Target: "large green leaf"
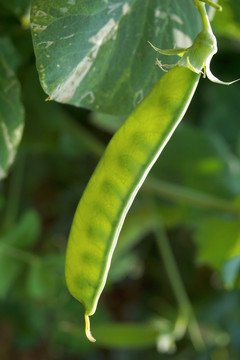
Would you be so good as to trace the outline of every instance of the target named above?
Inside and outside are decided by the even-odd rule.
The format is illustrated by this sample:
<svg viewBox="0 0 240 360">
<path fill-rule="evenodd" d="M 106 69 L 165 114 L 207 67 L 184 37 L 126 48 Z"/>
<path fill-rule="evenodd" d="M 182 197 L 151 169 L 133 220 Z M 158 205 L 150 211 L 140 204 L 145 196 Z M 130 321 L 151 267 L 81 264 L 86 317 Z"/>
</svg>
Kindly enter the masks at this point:
<svg viewBox="0 0 240 360">
<path fill-rule="evenodd" d="M 127 0 L 123 2 L 115 0 L 67 0 L 32 0 L 31 23 L 33 40 L 41 83 L 43 88 L 50 98 L 57 101 L 113 114 L 128 114 L 139 102 L 163 73 L 155 65 L 156 54 L 147 43 L 148 40 L 157 46 L 163 48 L 188 46 L 201 27 L 200 18 L 191 0 L 174 0 L 150 0 Z"/>
<path fill-rule="evenodd" d="M 12 69 L 16 64 L 11 60 L 12 52 L 12 47 L 10 42 L 8 52 L 6 47 L 7 43 L 5 42 L 1 42 L 0 47 L 1 51 L 0 60 L 0 179 L 5 177 L 11 164 L 13 163 L 15 157 L 16 151 L 21 139 L 23 130 L 24 112 L 20 97 L 20 85 Z"/>
</svg>

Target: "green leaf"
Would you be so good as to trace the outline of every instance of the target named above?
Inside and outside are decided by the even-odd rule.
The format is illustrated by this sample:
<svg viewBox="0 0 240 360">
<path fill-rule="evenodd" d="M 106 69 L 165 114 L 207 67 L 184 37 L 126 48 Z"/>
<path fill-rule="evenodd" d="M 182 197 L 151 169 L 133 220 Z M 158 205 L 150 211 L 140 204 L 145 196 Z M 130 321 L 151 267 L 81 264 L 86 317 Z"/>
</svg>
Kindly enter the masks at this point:
<svg viewBox="0 0 240 360">
<path fill-rule="evenodd" d="M 13 246 L 15 246 L 20 249 L 26 249 L 32 246 L 35 242 L 40 232 L 40 219 L 38 213 L 32 209 L 25 212 L 22 216 L 17 224 L 9 231 L 7 233 L 1 234 L 1 244 L 7 244 Z"/>
<path fill-rule="evenodd" d="M 60 271 L 59 270 L 63 269 L 64 255 L 54 254 L 47 254 L 34 263 L 30 267 L 27 276 L 27 291 L 31 298 L 38 300 L 42 300 L 51 298 L 56 296 L 56 290 L 59 284 L 59 280 L 62 280 L 64 274 L 59 275 Z"/>
<path fill-rule="evenodd" d="M 12 164 L 14 160 L 18 146 L 22 137 L 24 117 L 24 112 L 20 97 L 20 85 L 14 73 L 11 68 L 13 64 L 10 59 L 10 67 L 8 64 L 8 55 L 6 60 L 0 54 L 0 179 L 4 178 L 7 174 L 9 168 Z M 12 53 L 10 48 L 10 50 L 8 54 Z"/>
<path fill-rule="evenodd" d="M 198 261 L 202 263 L 206 263 L 219 270 L 220 270 L 225 262 L 229 260 L 240 254 L 240 220 L 233 220 L 222 217 L 209 217 L 199 221 L 197 229 L 195 234 L 195 238 L 197 245 L 197 257 Z"/>
<path fill-rule="evenodd" d="M 10 68 L 14 71 L 16 71 L 21 62 L 21 58 L 20 56 L 13 45 L 9 37 L 8 37 L 5 36 L 0 38 L 0 56 L 5 59 L 5 60 Z"/>
<path fill-rule="evenodd" d="M 25 250 L 31 249 L 34 244 L 37 240 L 39 236 L 40 230 L 40 222 L 38 214 L 33 210 L 28 210 L 22 217 L 13 229 L 6 233 L 0 236 L 0 299 L 4 298 L 16 280 L 24 264 L 34 262 L 35 258 L 31 253 L 24 251 Z"/>
<path fill-rule="evenodd" d="M 155 54 L 147 42 L 149 40 L 161 48 L 182 47 L 189 46 L 194 38 L 201 28 L 200 18 L 191 0 L 181 0 L 181 7 L 179 1 L 137 0 L 127 0 L 123 2 L 95 0 L 70 0 L 66 1 L 52 0 L 32 0 L 31 22 L 32 34 L 38 69 L 42 86 L 46 93 L 54 100 L 112 114 L 129 114 L 163 74 L 155 65 Z"/>
</svg>

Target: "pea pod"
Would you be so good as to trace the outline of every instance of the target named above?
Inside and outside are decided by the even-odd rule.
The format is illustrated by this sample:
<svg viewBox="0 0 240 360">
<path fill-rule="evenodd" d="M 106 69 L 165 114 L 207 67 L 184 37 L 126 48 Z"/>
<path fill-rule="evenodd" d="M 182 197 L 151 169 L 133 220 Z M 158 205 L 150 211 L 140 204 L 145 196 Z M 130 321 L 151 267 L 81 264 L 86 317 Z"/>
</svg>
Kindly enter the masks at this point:
<svg viewBox="0 0 240 360">
<path fill-rule="evenodd" d="M 177 66 L 163 76 L 148 95 L 126 121 L 113 137 L 90 180 L 78 206 L 74 219 L 69 239 L 66 258 L 66 279 L 69 290 L 74 297 L 84 304 L 86 316 L 92 315 L 95 311 L 99 297 L 105 284 L 113 251 L 126 214 L 138 190 L 173 132 L 185 113 L 196 88 L 200 75 L 182 66 Z"/>
<path fill-rule="evenodd" d="M 210 60 L 217 50 L 216 40 L 213 34 L 202 2 L 194 1 L 203 20 L 203 30 L 196 38 L 192 46 L 186 49 L 163 50 L 155 48 L 158 52 L 168 55 L 177 54 L 182 58 L 174 67 L 166 65 L 165 68 L 171 68 L 158 82 L 116 133 L 113 137 L 91 178 L 79 203 L 74 219 L 70 234 L 67 251 L 65 272 L 67 285 L 71 294 L 85 306 L 86 334 L 90 341 L 95 341 L 90 332 L 89 316 L 94 314 L 101 293 L 105 285 L 113 252 L 126 215 L 141 185 L 172 134 L 184 115 L 195 91 L 202 71 L 208 75 L 212 80 L 220 82 L 210 72 Z M 164 65 L 158 62 L 163 69 Z"/>
</svg>

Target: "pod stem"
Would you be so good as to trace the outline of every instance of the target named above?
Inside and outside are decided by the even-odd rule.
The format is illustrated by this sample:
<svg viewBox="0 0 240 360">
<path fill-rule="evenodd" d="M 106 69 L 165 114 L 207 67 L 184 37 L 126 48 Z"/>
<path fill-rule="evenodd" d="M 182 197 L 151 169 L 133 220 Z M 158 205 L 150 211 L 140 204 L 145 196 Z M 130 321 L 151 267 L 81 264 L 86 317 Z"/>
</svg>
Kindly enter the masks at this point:
<svg viewBox="0 0 240 360">
<path fill-rule="evenodd" d="M 190 337 L 195 348 L 195 349 L 200 351 L 205 349 L 205 344 L 196 318 L 194 312 L 192 305 L 189 299 L 187 294 L 183 283 L 175 260 L 165 231 L 161 223 L 161 219 L 158 218 L 156 219 L 157 223 L 157 229 L 155 230 L 155 234 L 158 248 L 161 254 L 168 277 L 172 286 L 172 289 L 176 298 L 181 312 L 188 327 Z"/>
<path fill-rule="evenodd" d="M 212 30 L 210 22 L 205 8 L 205 4 L 200 0 L 194 0 L 194 3 L 198 10 L 201 17 L 202 22 L 203 26 L 203 29 L 208 32 L 212 33 Z"/>
<path fill-rule="evenodd" d="M 96 342 L 96 340 L 92 335 L 90 329 L 90 320 L 88 315 L 85 315 L 85 332 L 87 337 L 89 341 L 94 342 Z"/>
</svg>

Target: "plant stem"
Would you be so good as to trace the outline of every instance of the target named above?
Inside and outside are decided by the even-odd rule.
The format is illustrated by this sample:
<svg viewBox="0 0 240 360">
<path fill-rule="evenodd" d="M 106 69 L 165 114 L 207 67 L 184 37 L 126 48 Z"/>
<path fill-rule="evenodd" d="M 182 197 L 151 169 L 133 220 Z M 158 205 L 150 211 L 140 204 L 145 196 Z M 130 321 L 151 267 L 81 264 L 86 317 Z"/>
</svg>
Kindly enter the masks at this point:
<svg viewBox="0 0 240 360">
<path fill-rule="evenodd" d="M 195 207 L 210 210 L 215 210 L 227 212 L 237 215 L 240 215 L 240 207 L 230 201 L 219 198 L 205 193 L 182 186 L 164 181 L 151 177 L 145 182 L 143 187 L 143 191 L 152 192 L 161 196 L 165 198 L 170 199 L 176 202 L 181 202 L 185 204 L 191 205 Z"/>
<path fill-rule="evenodd" d="M 198 0 L 194 0 L 194 3 L 198 10 L 200 14 L 202 20 L 203 26 L 203 30 L 207 31 L 208 32 L 213 33 L 212 30 L 210 22 L 205 8 L 205 4 L 202 1 Z"/>
<path fill-rule="evenodd" d="M 15 222 L 18 216 L 20 202 L 22 185 L 24 170 L 24 156 L 25 155 L 21 154 L 15 163 L 15 166 L 10 176 L 10 182 L 8 192 L 7 202 L 7 206 L 5 211 L 5 215 L 2 227 L 4 231 L 12 227 L 12 226 Z"/>
<path fill-rule="evenodd" d="M 166 234 L 163 228 L 162 224 L 160 224 L 155 232 L 158 247 L 162 257 L 166 271 L 172 287 L 172 289 L 176 298 L 181 312 L 188 327 L 189 334 L 193 344 L 196 350 L 202 350 L 206 347 L 200 331 L 198 323 L 195 316 L 194 311 L 186 293 L 181 277 L 179 273 L 178 268 L 176 263 Z M 158 223 L 159 225 L 159 218 Z"/>
</svg>

